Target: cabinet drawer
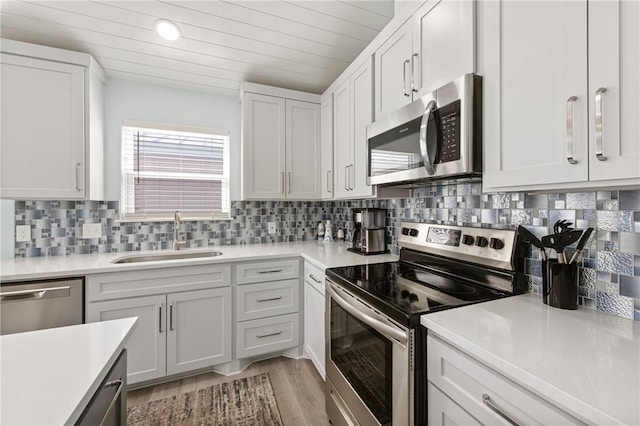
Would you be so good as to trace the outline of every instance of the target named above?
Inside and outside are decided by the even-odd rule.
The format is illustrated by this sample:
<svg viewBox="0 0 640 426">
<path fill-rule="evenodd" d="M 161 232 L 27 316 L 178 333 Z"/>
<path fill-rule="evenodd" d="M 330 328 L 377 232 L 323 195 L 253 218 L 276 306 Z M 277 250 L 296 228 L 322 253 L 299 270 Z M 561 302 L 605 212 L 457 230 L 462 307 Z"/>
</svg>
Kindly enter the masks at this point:
<svg viewBox="0 0 640 426">
<path fill-rule="evenodd" d="M 87 291 L 87 302 L 169 293 L 181 291 L 197 290 L 227 286 L 231 285 L 231 267 L 227 265 L 198 265 L 193 266 L 110 273 L 90 275 L 86 277 Z"/>
<path fill-rule="evenodd" d="M 325 274 L 323 270 L 308 262 L 304 262 L 304 276 L 305 282 L 309 283 L 313 287 L 323 295 L 325 294 Z"/>
<path fill-rule="evenodd" d="M 300 274 L 300 270 L 299 259 L 286 259 L 288 260 L 238 264 L 236 267 L 236 280 L 237 284 L 246 284 L 262 282 L 284 280 L 298 278 Z"/>
<path fill-rule="evenodd" d="M 583 424 L 575 418 L 481 363 L 430 334 L 427 339 L 428 351 L 428 379 L 443 392 L 482 424 L 507 424 L 497 412 L 501 412 L 509 417 L 519 424 L 551 424 L 555 425 L 578 424 Z M 484 396 L 488 396 L 490 401 L 483 402 Z M 488 405 L 494 405 L 493 409 Z"/>
<path fill-rule="evenodd" d="M 299 315 L 297 313 L 268 318 L 242 322 L 238 322 L 236 326 L 236 358 L 241 359 L 299 346 Z"/>
<path fill-rule="evenodd" d="M 299 291 L 300 283 L 298 279 L 254 284 L 236 287 L 236 304 L 237 320 L 241 321 L 297 312 L 299 309 Z"/>
<path fill-rule="evenodd" d="M 482 425 L 478 421 L 443 393 L 436 387 L 432 383 L 428 383 L 428 426 L 453 425 Z"/>
</svg>

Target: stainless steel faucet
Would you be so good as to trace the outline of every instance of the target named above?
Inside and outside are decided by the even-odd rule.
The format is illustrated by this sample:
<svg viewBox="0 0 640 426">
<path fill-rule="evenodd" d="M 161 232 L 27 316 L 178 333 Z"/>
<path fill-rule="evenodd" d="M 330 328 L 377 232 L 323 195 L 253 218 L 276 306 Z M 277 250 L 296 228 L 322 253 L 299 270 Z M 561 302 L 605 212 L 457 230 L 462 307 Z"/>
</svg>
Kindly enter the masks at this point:
<svg viewBox="0 0 640 426">
<path fill-rule="evenodd" d="M 179 250 L 186 245 L 186 241 L 182 240 L 179 240 L 179 230 L 181 222 L 181 216 L 179 211 L 176 211 L 174 217 L 174 234 L 173 243 L 172 247 L 174 251 L 178 251 Z"/>
</svg>

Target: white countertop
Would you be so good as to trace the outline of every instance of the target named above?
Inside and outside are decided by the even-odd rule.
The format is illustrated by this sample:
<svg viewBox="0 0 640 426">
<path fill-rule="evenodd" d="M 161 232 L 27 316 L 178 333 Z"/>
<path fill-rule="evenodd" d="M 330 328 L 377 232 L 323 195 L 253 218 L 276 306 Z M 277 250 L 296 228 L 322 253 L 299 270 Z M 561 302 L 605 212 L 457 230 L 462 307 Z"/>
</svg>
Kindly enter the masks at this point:
<svg viewBox="0 0 640 426">
<path fill-rule="evenodd" d="M 97 273 L 150 269 L 179 266 L 247 261 L 262 259 L 275 259 L 289 256 L 301 256 L 322 269 L 340 266 L 395 261 L 399 257 L 389 254 L 365 256 L 350 252 L 344 242 L 333 242 L 328 245 L 316 241 L 302 242 L 217 246 L 200 249 L 188 249 L 182 251 L 214 250 L 220 251 L 224 254 L 213 258 L 155 261 L 139 263 L 121 264 L 110 263 L 115 259 L 127 255 L 148 253 L 153 254 L 167 251 L 126 252 L 63 256 L 34 257 L 28 258 L 4 259 L 0 264 L 0 281 L 11 281 L 78 276 Z"/>
<path fill-rule="evenodd" d="M 0 425 L 51 425 L 74 424 L 78 419 L 122 350 L 136 323 L 137 317 L 6 335 L 0 337 Z"/>
<path fill-rule="evenodd" d="M 629 320 L 582 308 L 576 311 L 556 309 L 543 304 L 539 295 L 527 294 L 425 315 L 420 319 L 423 325 L 463 351 L 579 419 L 588 423 L 603 425 L 617 424 L 640 425 L 640 322 Z"/>
</svg>

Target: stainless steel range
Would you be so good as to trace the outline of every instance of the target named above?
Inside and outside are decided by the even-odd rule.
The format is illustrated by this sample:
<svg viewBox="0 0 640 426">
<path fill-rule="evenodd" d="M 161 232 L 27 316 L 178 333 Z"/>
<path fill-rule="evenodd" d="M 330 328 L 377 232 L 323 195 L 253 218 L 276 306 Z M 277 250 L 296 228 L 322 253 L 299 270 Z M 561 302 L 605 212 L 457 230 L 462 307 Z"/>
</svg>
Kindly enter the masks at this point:
<svg viewBox="0 0 640 426">
<path fill-rule="evenodd" d="M 513 295 L 525 291 L 515 267 L 517 241 L 515 231 L 412 223 L 402 223 L 400 241 L 400 261 L 327 269 L 326 357 L 327 361 L 326 408 L 332 425 L 426 425 L 426 382 L 426 330 L 419 325 L 420 315 Z"/>
</svg>

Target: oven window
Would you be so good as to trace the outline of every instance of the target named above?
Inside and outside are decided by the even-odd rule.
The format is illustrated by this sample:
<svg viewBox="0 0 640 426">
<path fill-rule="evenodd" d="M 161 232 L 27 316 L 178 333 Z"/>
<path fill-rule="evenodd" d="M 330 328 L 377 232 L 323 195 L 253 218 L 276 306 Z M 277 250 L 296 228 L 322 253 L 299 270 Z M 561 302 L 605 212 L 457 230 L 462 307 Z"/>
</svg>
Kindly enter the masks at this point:
<svg viewBox="0 0 640 426">
<path fill-rule="evenodd" d="M 422 166 L 423 162 L 421 156 L 419 143 L 420 117 L 406 124 L 369 139 L 369 176 L 375 176 L 418 168 Z"/>
<path fill-rule="evenodd" d="M 331 359 L 375 417 L 383 425 L 391 424 L 392 416 L 392 343 L 378 332 L 351 315 L 332 300 L 331 305 L 331 339 L 330 350 Z"/>
</svg>

